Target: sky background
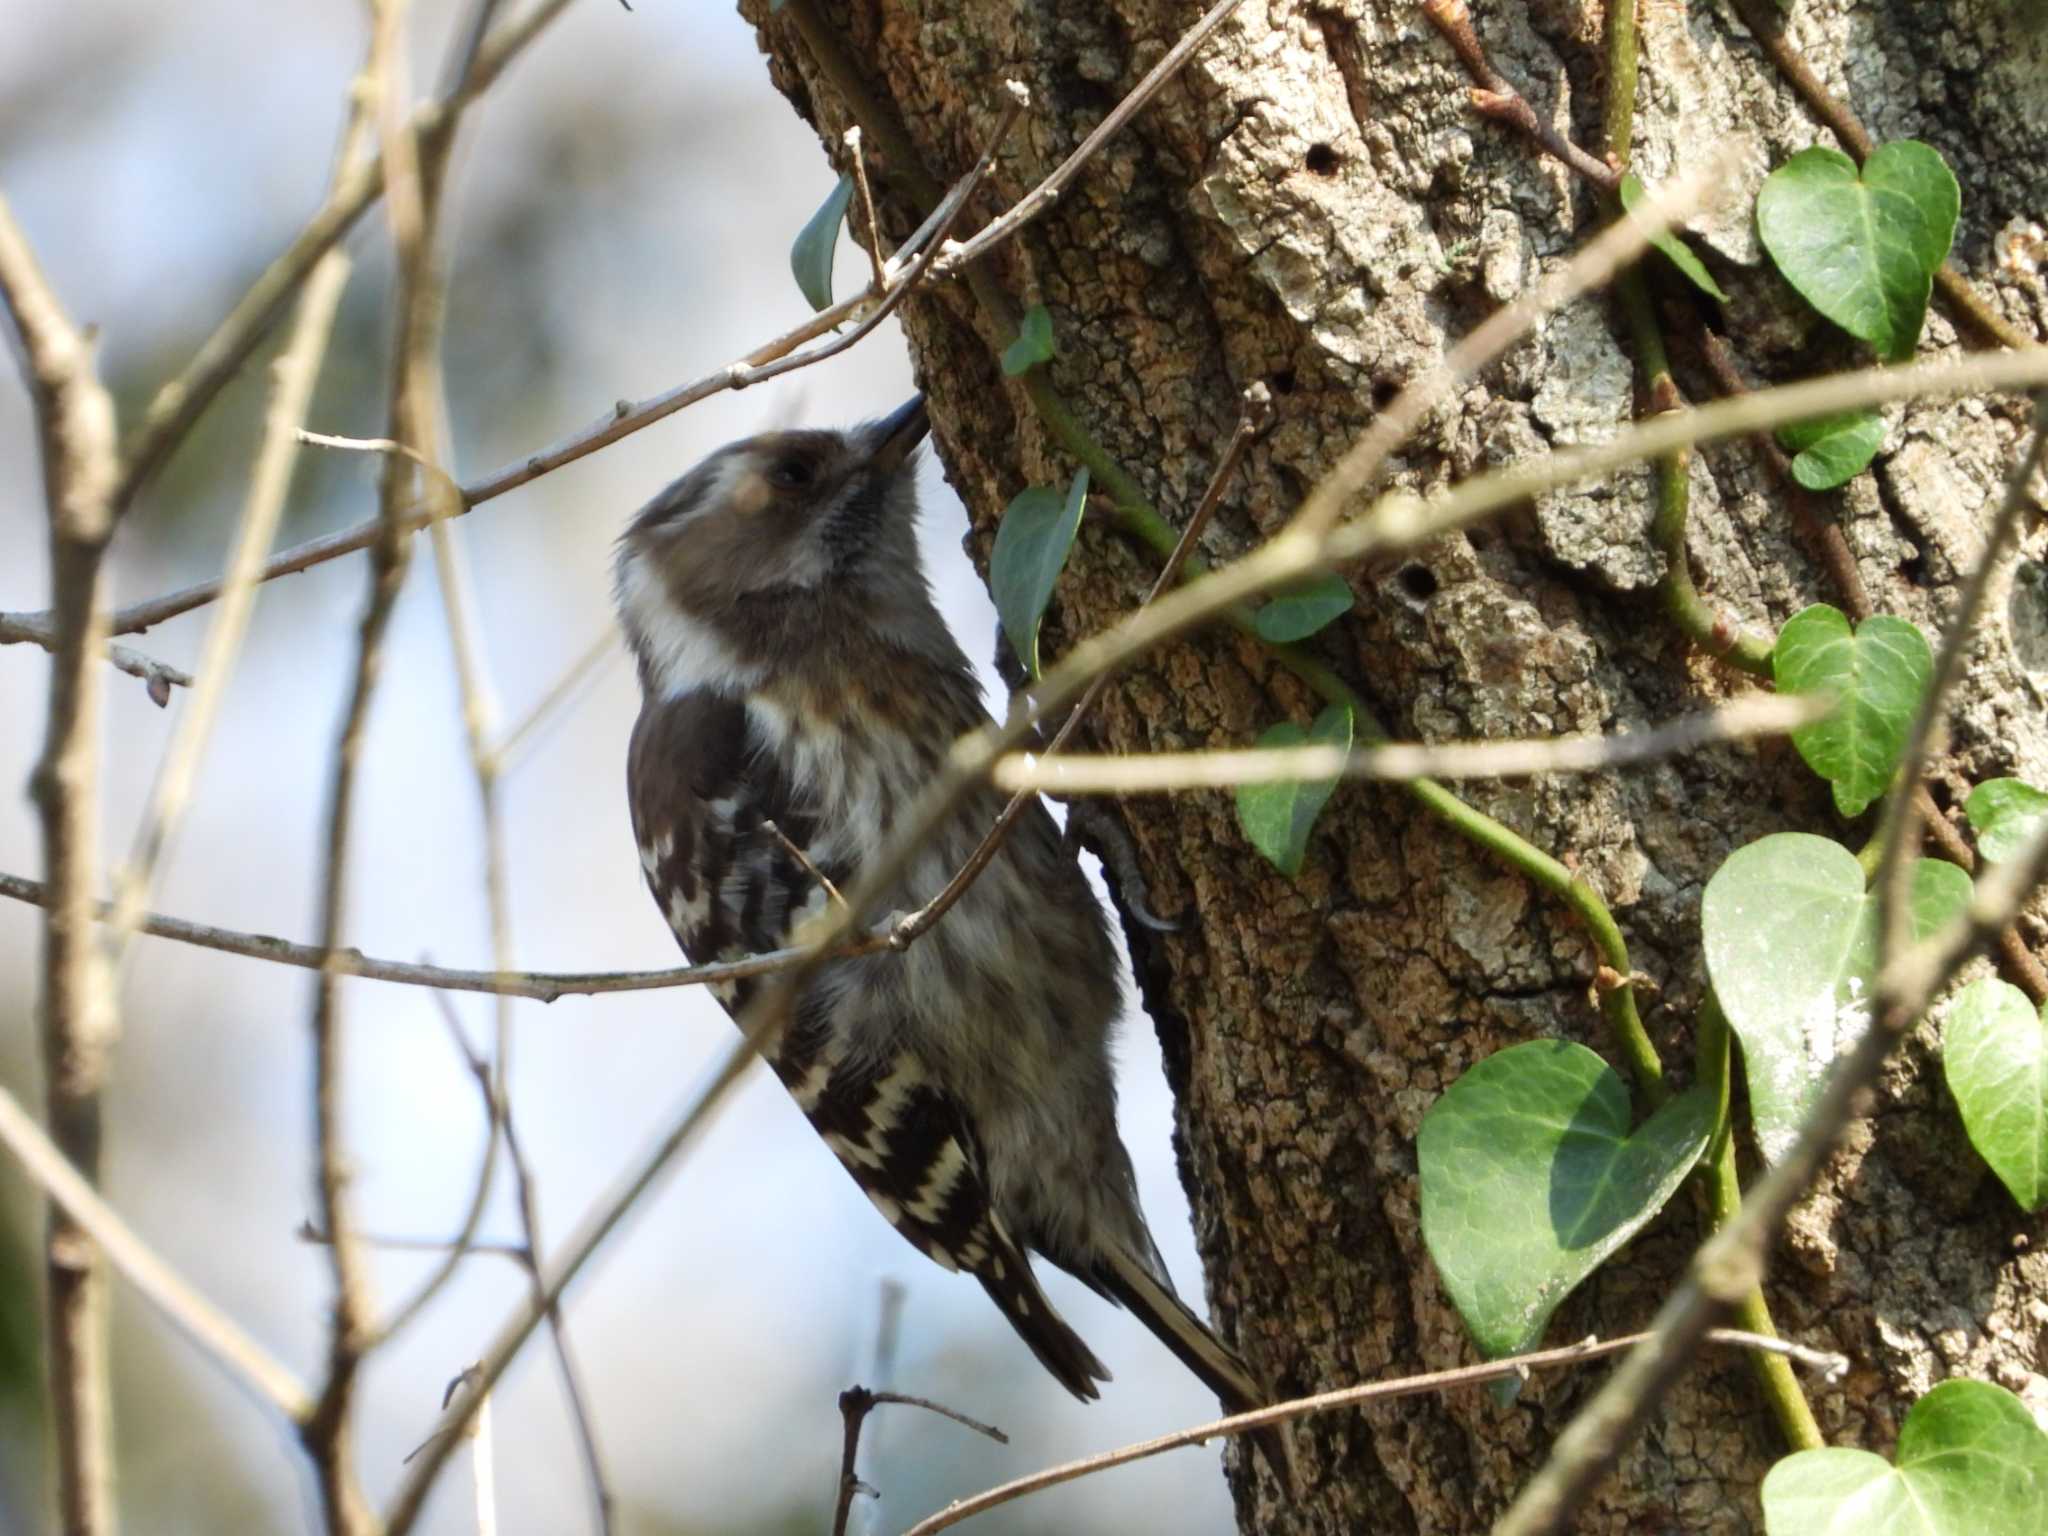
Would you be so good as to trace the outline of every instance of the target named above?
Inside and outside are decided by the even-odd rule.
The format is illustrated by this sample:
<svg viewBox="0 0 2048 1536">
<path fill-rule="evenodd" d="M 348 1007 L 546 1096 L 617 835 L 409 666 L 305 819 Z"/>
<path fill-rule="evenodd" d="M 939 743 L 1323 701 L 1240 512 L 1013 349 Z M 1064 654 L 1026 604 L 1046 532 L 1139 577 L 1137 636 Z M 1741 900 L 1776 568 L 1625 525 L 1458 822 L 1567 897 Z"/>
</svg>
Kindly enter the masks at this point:
<svg viewBox="0 0 2048 1536">
<path fill-rule="evenodd" d="M 825 1530 L 840 1444 L 837 1392 L 872 1373 L 883 1283 L 908 1288 L 892 1384 L 1003 1425 L 1007 1449 L 906 1409 L 870 1421 L 868 1531 L 885 1532 L 992 1482 L 1211 1416 L 1215 1402 L 1138 1326 L 1060 1275 L 1047 1288 L 1117 1377 L 1100 1405 L 1077 1405 L 1040 1370 L 970 1280 L 941 1273 L 889 1231 L 759 1068 L 709 1136 L 572 1292 L 569 1318 L 627 1531 Z M 719 4 L 582 0 L 467 117 L 455 162 L 447 355 L 458 478 L 475 477 L 636 398 L 707 373 L 803 317 L 786 250 L 835 180 L 813 136 L 771 87 L 750 28 Z M 99 326 L 103 369 L 130 417 L 317 205 L 362 37 L 356 4 L 9 0 L 0 38 L 0 185 L 73 317 Z M 323 1257 L 293 1236 L 310 1207 L 306 974 L 144 938 L 122 978 L 123 1035 L 109 1104 L 108 1195 L 177 1268 L 305 1377 L 318 1377 L 330 1289 Z M 357 556 L 267 586 L 155 907 L 193 920 L 311 939 L 323 786 L 367 575 Z M 837 424 L 887 411 L 913 387 L 893 324 L 841 359 L 742 394 L 717 397 L 465 518 L 489 665 L 507 722 L 518 718 L 609 625 L 609 545 L 631 511 L 720 442 L 793 421 Z M 395 621 L 360 791 L 350 940 L 375 955 L 488 965 L 478 816 L 432 564 L 423 544 Z M 518 762 L 505 786 L 517 961 L 534 969 L 626 969 L 675 963 L 674 945 L 640 880 L 623 794 L 623 753 L 638 697 L 618 657 Z M 556 1239 L 662 1126 L 732 1036 L 709 995 L 688 990 L 518 1004 L 512 1102 Z M 287 1432 L 124 1292 L 117 1292 L 119 1477 L 132 1532 L 308 1529 L 311 1492 Z M 363 1221 L 379 1233 L 438 1236 L 456 1227 L 482 1140 L 478 1097 L 425 992 L 348 983 L 348 1125 Z M 132 514 L 113 557 L 115 601 L 131 601 L 218 571 L 244 490 L 265 349 Z M 369 1364 L 360 1398 L 360 1474 L 381 1504 L 435 1415 L 442 1389 L 524 1295 L 511 1264 L 478 1257 L 421 1322 Z M 1215 1449 L 1184 1451 L 1016 1505 L 972 1527 L 993 1532 L 1171 1528 L 1195 1536 L 1231 1529 Z M 495 1410 L 503 1528 L 511 1533 L 586 1529 L 582 1473 L 547 1350 L 533 1347 L 514 1368 Z M 381 434 L 389 241 L 379 208 L 346 242 L 358 265 L 309 425 L 337 434 Z M 1171 1113 L 1150 1025 L 1134 1015 L 1122 1039 L 1123 1129 L 1159 1243 L 1184 1294 L 1203 1291 L 1170 1151 Z M 0 385 L 0 608 L 36 609 L 48 599 L 34 433 L 12 371 Z M 0 870 L 41 874 L 37 833 L 23 793 L 39 742 L 48 660 L 32 647 L 0 648 Z M 109 858 L 126 851 L 179 705 L 160 713 L 132 678 L 108 675 L 104 831 Z M 34 1102 L 35 912 L 0 903 L 0 1079 Z M 959 549 L 963 511 L 927 462 L 924 543 L 948 616 L 972 657 L 992 655 L 993 612 Z M 0 1531 L 35 1529 L 45 1453 L 0 1320 Z M 371 514 L 375 465 L 308 451 L 285 517 L 286 543 Z M 0 1295 L 18 1317 L 37 1206 L 14 1167 L 0 1164 Z M 413 7 L 414 82 L 435 80 L 452 6 Z M 189 667 L 204 636 L 204 610 L 135 642 Z M 387 1254 L 375 1266 L 380 1303 L 407 1295 L 427 1264 Z M 456 1468 L 427 1528 L 469 1530 Z M 489 1003 L 456 999 L 473 1039 L 487 1036 Z M 860 253 L 841 246 L 840 292 L 858 280 Z M 486 1232 L 516 1230 L 502 1197 Z"/>
</svg>

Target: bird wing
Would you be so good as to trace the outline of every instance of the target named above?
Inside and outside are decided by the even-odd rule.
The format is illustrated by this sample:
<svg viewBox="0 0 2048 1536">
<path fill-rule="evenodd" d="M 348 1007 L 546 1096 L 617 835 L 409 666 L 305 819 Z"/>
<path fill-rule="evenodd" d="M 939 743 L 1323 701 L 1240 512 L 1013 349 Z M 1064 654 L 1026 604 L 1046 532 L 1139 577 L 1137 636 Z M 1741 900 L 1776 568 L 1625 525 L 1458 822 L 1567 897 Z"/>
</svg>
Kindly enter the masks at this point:
<svg viewBox="0 0 2048 1536">
<path fill-rule="evenodd" d="M 887 1018 L 887 989 L 868 990 L 860 1010 L 861 1041 L 850 1039 L 854 1013 L 844 994 L 863 968 L 890 966 L 895 956 L 839 962 L 800 999 L 789 1028 L 763 1050 L 770 1064 L 832 1151 L 897 1232 L 937 1264 L 972 1274 L 1048 1370 L 1079 1397 L 1092 1400 L 1109 1373 L 1045 1298 L 1023 1250 L 992 1208 L 979 1147 L 957 1100 L 932 1078 L 916 1055 L 877 1044 L 904 1037 Z M 646 702 L 633 734 L 628 771 L 632 818 L 649 887 L 690 961 L 702 963 L 772 950 L 786 944 L 793 922 L 823 897 L 816 876 L 762 823 L 772 821 L 798 849 L 815 841 L 817 818 L 750 724 L 743 701 L 703 691 Z M 741 1015 L 758 982 L 744 980 L 715 988 L 730 1013 Z M 836 884 L 852 871 L 827 869 Z"/>
</svg>

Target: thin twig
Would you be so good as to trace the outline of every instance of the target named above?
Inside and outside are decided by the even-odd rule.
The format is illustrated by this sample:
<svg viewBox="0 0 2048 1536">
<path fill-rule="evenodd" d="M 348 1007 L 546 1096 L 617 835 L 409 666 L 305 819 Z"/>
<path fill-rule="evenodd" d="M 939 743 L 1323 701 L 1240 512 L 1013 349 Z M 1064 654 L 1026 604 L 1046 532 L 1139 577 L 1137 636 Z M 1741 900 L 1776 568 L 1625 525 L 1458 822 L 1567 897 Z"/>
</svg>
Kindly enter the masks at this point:
<svg viewBox="0 0 2048 1536">
<path fill-rule="evenodd" d="M 843 141 L 853 168 L 866 236 L 866 250 L 871 262 L 872 276 L 871 293 L 886 292 L 889 280 L 882 251 L 882 238 L 862 149 L 860 128 L 855 125 L 846 131 Z"/>
<path fill-rule="evenodd" d="M 328 1536 L 362 1536 L 375 1526 L 353 1466 L 353 1393 L 363 1355 L 372 1341 L 374 1308 L 367 1260 L 356 1240 L 343 1100 L 346 1070 L 340 974 L 330 965 L 318 971 L 311 1025 L 313 1052 L 312 1122 L 317 1213 L 320 1225 L 332 1237 L 327 1249 L 335 1292 L 328 1329 L 327 1373 L 314 1414 L 302 1425 L 301 1438 L 312 1464 Z M 417 446 L 425 440 L 420 350 L 431 344 L 432 304 L 427 283 L 433 189 L 424 184 L 418 143 L 401 115 L 406 76 L 402 52 L 402 0 L 372 0 L 370 61 L 352 110 L 369 109 L 378 129 L 389 181 L 387 209 L 397 254 L 396 325 L 392 372 L 391 436 Z M 338 949 L 348 913 L 349 870 L 356 784 L 388 626 L 410 561 L 410 538 L 398 524 L 409 476 L 398 456 L 386 458 L 379 488 L 383 531 L 373 546 L 369 587 L 360 621 L 351 686 L 335 740 L 326 809 L 320 905 L 321 948 Z"/>
<path fill-rule="evenodd" d="M 953 1504 L 911 1527 L 905 1536 L 932 1536 L 973 1516 L 1041 1490 L 1169 1451 L 1343 1408 L 1402 1397 L 1440 1393 L 1509 1378 L 1525 1378 L 1534 1371 L 1576 1366 L 1630 1349 L 1650 1336 L 1638 1334 L 1609 1340 L 1587 1339 L 1576 1344 L 1485 1363 L 1328 1391 L 1217 1420 L 1030 1474 Z M 1833 1379 L 1849 1367 L 1845 1357 L 1789 1344 L 1777 1338 L 1717 1328 L 1706 1335 L 1709 1342 L 1730 1347 L 1782 1353 L 1825 1372 Z"/>
<path fill-rule="evenodd" d="M 358 1233 L 358 1240 L 365 1248 L 392 1252 L 445 1254 L 457 1245 L 446 1237 L 432 1238 L 403 1236 L 363 1231 Z M 530 1256 L 523 1242 L 486 1240 L 473 1240 L 466 1247 L 467 1254 L 492 1256 L 510 1260 L 524 1267 L 530 1263 Z M 331 1239 L 310 1220 L 302 1220 L 295 1234 L 301 1242 L 325 1246 Z"/>
<path fill-rule="evenodd" d="M 1517 130 L 1560 163 L 1606 193 L 1617 190 L 1622 176 L 1619 170 L 1577 146 L 1537 114 L 1518 89 L 1493 67 L 1473 26 L 1465 0 L 1425 0 L 1421 10 L 1454 50 L 1478 88 L 1471 93 L 1472 105 L 1483 115 Z"/>
<path fill-rule="evenodd" d="M 542 1265 L 537 1185 L 524 1151 L 509 1099 L 505 1075 L 473 1049 L 445 992 L 434 996 L 448 1031 L 482 1095 L 488 1123 L 503 1139 L 513 1171 L 523 1236 L 517 1255 L 532 1285 L 536 1301 L 546 1307 L 551 1341 L 577 1437 L 593 1505 L 595 1529 L 602 1534 L 613 1530 L 615 1502 L 597 1439 L 586 1387 L 569 1342 L 558 1302 L 549 1301 L 541 1291 Z M 474 1248 L 474 1228 L 449 1252 L 457 1258 Z"/>
<path fill-rule="evenodd" d="M 18 1160 L 34 1184 L 62 1207 L 144 1299 L 259 1399 L 289 1420 L 300 1421 L 311 1411 L 312 1396 L 296 1376 L 176 1272 L 100 1196 L 5 1088 L 0 1086 L 0 1142 Z"/>
<path fill-rule="evenodd" d="M 1141 610 L 1174 585 L 1225 492 L 1250 441 L 1269 424 L 1272 414 L 1271 393 L 1262 381 L 1245 389 L 1238 419 L 1199 502 L 1142 603 Z M 943 889 L 898 924 L 894 938 L 899 948 L 908 945 L 939 921 L 994 858 L 1006 834 L 1036 795 L 1036 790 L 1016 785 L 1001 785 L 1015 792 L 987 833 Z M 1096 677 L 1037 759 L 1055 759 L 1108 688 L 1112 673 L 1105 671 Z"/>
<path fill-rule="evenodd" d="M 807 852 L 792 840 L 774 820 L 766 820 L 761 823 L 759 830 L 774 839 L 824 891 L 831 902 L 843 905 L 845 899 L 834 883 L 811 859 Z"/>
<path fill-rule="evenodd" d="M 495 769 L 489 744 L 496 731 L 496 703 L 484 668 L 467 568 L 446 517 L 439 517 L 428 528 L 457 681 L 466 749 L 478 794 L 483 850 L 481 874 L 494 967 L 501 972 L 511 967 L 510 904 Z M 390 438 L 360 445 L 336 438 L 320 438 L 324 445 L 400 455 L 418 464 L 434 488 L 430 498 L 451 516 L 460 511 L 460 492 L 448 470 L 449 440 L 440 341 L 446 279 L 429 247 L 415 257 L 421 269 L 415 381 L 418 447 Z M 502 990 L 494 993 L 494 1078 L 486 1081 L 484 1148 L 456 1241 L 410 1299 L 386 1324 L 378 1342 L 402 1330 L 426 1309 L 452 1279 L 481 1226 L 495 1182 L 507 1103 L 512 1001 Z M 421 165 L 422 189 L 430 189 L 417 213 L 430 227 L 437 220 L 445 160 L 428 150 Z M 475 14 L 458 35 L 461 50 L 484 31 L 493 0 L 477 0 Z M 468 1047 L 443 993 L 438 995 L 451 1030 L 468 1056 Z M 460 86 L 462 62 L 460 53 L 449 61 L 450 78 Z M 395 190 L 389 206 L 397 213 L 402 201 Z"/>
<path fill-rule="evenodd" d="M 266 935 L 228 929 L 147 913 L 138 925 L 141 933 L 207 949 L 314 971 L 329 969 L 338 976 L 464 992 L 505 995 L 550 1003 L 563 997 L 717 984 L 768 975 L 793 964 L 807 952 L 798 945 L 730 961 L 639 971 L 603 972 L 506 972 L 444 968 L 435 965 L 365 957 L 357 948 L 326 949 Z M 51 903 L 50 889 L 44 883 L 0 872 L 0 896 L 44 908 Z M 890 947 L 887 933 L 860 936 L 836 951 L 837 958 L 871 954 Z M 105 903 L 95 903 L 91 914 L 102 922 L 110 911 Z"/>
<path fill-rule="evenodd" d="M 1911 950 L 1893 947 L 1900 925 L 1886 914 L 1915 816 L 1910 796 L 1894 796 L 1878 875 L 1880 964 L 1870 1000 L 1870 1025 L 1832 1071 L 1792 1146 L 1744 1200 L 1740 1212 L 1700 1247 L 1681 1286 L 1661 1308 L 1650 1336 L 1560 1434 L 1548 1459 L 1495 1529 L 1499 1536 L 1537 1536 L 1562 1530 L 1689 1364 L 1697 1339 L 1758 1283 L 1767 1248 L 1795 1203 L 1804 1195 L 1857 1111 L 1858 1099 L 1875 1083 L 1892 1050 L 1976 947 L 2006 926 L 2048 869 L 2048 827 L 2032 838 L 2022 856 L 1995 866 L 1977 884 L 1965 914 Z M 2026 479 L 2041 460 L 2047 418 L 2037 404 L 2035 437 L 2009 481 L 2004 505 L 1954 616 L 1915 726 L 1900 782 L 1915 783 L 1930 739 L 1961 668 L 1991 566 L 2025 496 Z"/>
<path fill-rule="evenodd" d="M 515 765 L 522 750 L 534 739 L 538 730 L 575 697 L 579 688 L 606 662 L 624 656 L 615 624 L 608 621 L 603 631 L 570 665 L 521 719 L 493 744 L 489 753 L 496 771 L 501 778 Z"/>
<path fill-rule="evenodd" d="M 877 1406 L 888 1404 L 916 1407 L 950 1419 L 1000 1444 L 1009 1444 L 1009 1437 L 1000 1429 L 930 1399 L 887 1391 L 875 1391 L 856 1385 L 841 1393 L 838 1401 L 843 1421 L 842 1463 L 831 1536 L 845 1536 L 855 1496 L 865 1487 L 855 1475 L 862 1429 L 869 1413 Z"/>
<path fill-rule="evenodd" d="M 188 673 L 118 642 L 109 642 L 106 649 L 106 660 L 119 670 L 144 681 L 149 696 L 160 708 L 168 705 L 172 687 L 191 687 L 194 678 Z M 0 613 L 0 645 L 28 643 L 50 651 L 55 649 L 55 633 L 46 614 Z"/>
<path fill-rule="evenodd" d="M 1599 772 L 1674 756 L 1710 743 L 1786 733 L 1829 712 L 1830 699 L 1755 695 L 1648 730 L 1609 735 L 1428 744 L 1378 743 L 1346 748 L 1324 746 L 1112 756 L 1012 754 L 998 760 L 990 776 L 1000 788 L 1060 795 L 1153 793 L 1254 783 L 1350 778 L 1387 782 L 1420 778 L 1513 778 L 1539 774 Z"/>
<path fill-rule="evenodd" d="M 297 457 L 297 432 L 310 402 L 351 265 L 345 253 L 335 249 L 319 261 L 301 293 L 289 340 L 271 368 L 271 391 L 249 487 L 224 574 L 221 601 L 210 622 L 201 655 L 199 684 L 193 688 L 159 767 L 148 815 L 140 827 L 126 866 L 115 876 L 115 907 L 107 937 L 111 964 L 118 978 L 124 954 L 152 892 L 159 863 L 168 850 L 186 806 L 218 709 L 246 636 L 262 563 L 275 537 Z M 345 138 L 337 158 L 337 176 L 345 176 L 360 158 L 368 137 L 367 124 L 357 120 Z"/>
<path fill-rule="evenodd" d="M 13 320 L 40 445 L 51 579 L 51 669 L 42 748 L 31 782 L 51 891 L 42 944 L 41 1050 L 46 1083 L 45 1110 L 57 1148 L 91 1182 L 100 1176 L 102 1098 L 118 1028 L 115 1001 L 90 910 L 98 863 L 98 723 L 107 623 L 103 556 L 117 520 L 111 494 L 117 469 L 114 404 L 96 372 L 91 341 L 66 316 L 4 200 L 0 200 L 0 300 Z M 66 1536 L 93 1536 L 113 1529 L 112 1416 L 104 1265 L 85 1230 L 59 1205 L 47 1209 L 45 1244 L 47 1375 L 57 1463 L 57 1513 Z"/>
<path fill-rule="evenodd" d="M 1051 174 L 1015 205 L 968 240 L 942 251 L 937 276 L 948 278 L 1015 234 L 1057 201 L 1066 185 L 1180 70 L 1238 5 L 1240 0 L 1218 0 Z"/>
</svg>

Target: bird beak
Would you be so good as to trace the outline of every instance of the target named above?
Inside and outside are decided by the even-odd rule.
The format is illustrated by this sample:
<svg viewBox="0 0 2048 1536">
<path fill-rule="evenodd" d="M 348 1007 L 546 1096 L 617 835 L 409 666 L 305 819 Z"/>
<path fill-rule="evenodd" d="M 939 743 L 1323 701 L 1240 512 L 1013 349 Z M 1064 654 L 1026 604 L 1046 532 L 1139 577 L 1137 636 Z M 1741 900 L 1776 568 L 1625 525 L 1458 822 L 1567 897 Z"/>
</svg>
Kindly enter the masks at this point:
<svg viewBox="0 0 2048 1536">
<path fill-rule="evenodd" d="M 930 425 L 924 397 L 919 394 L 871 428 L 871 438 L 875 445 L 870 454 L 870 466 L 886 474 L 892 474 L 902 467 L 927 433 Z"/>
</svg>

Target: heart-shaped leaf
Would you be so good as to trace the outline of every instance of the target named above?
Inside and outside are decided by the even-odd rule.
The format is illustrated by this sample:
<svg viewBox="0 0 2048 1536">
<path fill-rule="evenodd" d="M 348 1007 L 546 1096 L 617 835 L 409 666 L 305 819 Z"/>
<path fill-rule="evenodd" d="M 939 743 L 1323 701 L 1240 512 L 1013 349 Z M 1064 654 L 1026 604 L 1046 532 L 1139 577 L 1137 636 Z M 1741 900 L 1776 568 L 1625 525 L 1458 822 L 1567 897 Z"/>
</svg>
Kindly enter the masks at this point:
<svg viewBox="0 0 2048 1536">
<path fill-rule="evenodd" d="M 1784 624 L 1772 653 L 1775 680 L 1781 693 L 1834 695 L 1837 704 L 1824 718 L 1792 731 L 1792 740 L 1809 767 L 1830 781 L 1836 807 L 1846 818 L 1858 815 L 1889 786 L 1914 714 L 1932 673 L 1932 654 L 1925 636 L 1910 622 L 1884 615 L 1872 616 L 1852 633 L 1847 617 L 1825 604 L 1807 608 Z"/>
<path fill-rule="evenodd" d="M 1973 1145 L 2023 1210 L 2031 1212 L 2048 1205 L 2048 1025 L 2023 992 L 1999 979 L 1986 977 L 1971 983 L 1952 1003 L 1945 1018 L 1943 1056 L 1946 1077 Z"/>
<path fill-rule="evenodd" d="M 1240 825 L 1255 848 L 1288 877 L 1299 873 L 1314 824 L 1335 788 L 1336 779 L 1248 783 L 1238 786 L 1236 800 Z M 1322 711 L 1308 732 L 1290 722 L 1274 726 L 1260 737 L 1256 747 L 1268 749 L 1313 745 L 1350 749 L 1353 737 L 1353 715 L 1348 706 L 1335 703 Z"/>
<path fill-rule="evenodd" d="M 1707 883 L 1701 910 L 1705 958 L 1715 995 L 1742 1045 L 1757 1143 L 1767 1161 L 1775 1162 L 1788 1150 L 1822 1085 L 1827 1068 L 1866 1031 L 1877 952 L 1876 906 L 1854 854 L 1829 839 L 1798 832 L 1768 836 L 1733 853 Z M 1915 942 L 1932 934 L 1967 906 L 1972 887 L 1968 876 L 1947 861 L 1918 860 L 1912 871 L 1910 927 Z"/>
<path fill-rule="evenodd" d="M 800 231 L 791 248 L 791 268 L 799 289 L 815 311 L 822 311 L 832 304 L 832 276 L 839 231 L 854 190 L 852 175 L 843 175 L 834 190 Z"/>
<path fill-rule="evenodd" d="M 1800 1452 L 1777 1461 L 1765 1478 L 1760 1492 L 1769 1536 L 2037 1536 L 2048 1529 L 2048 1442 L 2023 1403 L 2006 1389 L 1975 1380 L 1952 1380 L 1937 1385 L 1913 1404 L 1900 1431 L 1894 1465 L 1873 1452 L 1832 1447 Z"/>
<path fill-rule="evenodd" d="M 1871 154 L 1859 174 L 1854 162 L 1836 150 L 1817 146 L 1797 154 L 1766 179 L 1758 195 L 1757 216 L 1760 239 L 1783 275 L 1819 312 L 1856 337 L 1872 344 L 1886 361 L 1910 357 L 1917 343 L 1935 272 L 1948 255 L 1959 210 L 1959 186 L 1937 150 L 1910 139 L 1883 145 Z"/>
<path fill-rule="evenodd" d="M 1038 650 L 1039 627 L 1080 524 L 1088 488 L 1089 472 L 1085 466 L 1078 471 L 1065 497 L 1048 487 L 1030 487 L 1014 497 L 1002 516 L 991 556 L 990 585 L 1002 629 L 1027 673 L 1035 679 L 1041 672 Z"/>
<path fill-rule="evenodd" d="M 1276 592 L 1254 615 L 1254 625 L 1260 636 L 1273 643 L 1289 643 L 1313 635 L 1350 609 L 1354 602 L 1354 595 L 1346 582 L 1334 573 L 1326 572 L 1296 586 Z"/>
<path fill-rule="evenodd" d="M 1001 358 L 1001 367 L 1005 375 L 1013 377 L 1023 374 L 1033 367 L 1053 359 L 1055 351 L 1051 320 L 1046 307 L 1040 303 L 1027 311 L 1020 321 L 1019 336 L 1004 351 Z"/>
<path fill-rule="evenodd" d="M 1867 466 L 1882 445 L 1885 431 L 1883 420 L 1875 410 L 1861 410 L 1795 423 L 1779 429 L 1776 435 L 1781 445 L 1795 454 L 1791 467 L 1794 479 L 1808 490 L 1825 491 L 1841 486 Z"/>
<path fill-rule="evenodd" d="M 1539 1039 L 1499 1051 L 1468 1070 L 1425 1114 L 1417 1143 L 1423 1236 L 1455 1306 L 1484 1354 L 1498 1357 L 1531 1348 L 1564 1297 L 1661 1210 L 1698 1160 L 1714 1128 L 1719 1106 L 1707 1089 L 1698 1086 L 1675 1098 L 1630 1135 L 1628 1089 L 1619 1075 L 1591 1050 L 1572 1042 Z"/>
<path fill-rule="evenodd" d="M 2011 777 L 1985 781 L 1972 791 L 1965 805 L 1966 815 L 1977 834 L 1979 854 L 1989 862 L 2002 862 L 2021 852 L 2035 833 L 2042 819 L 2048 816 L 2048 795 L 2023 781 Z"/>
<path fill-rule="evenodd" d="M 1719 301 L 1727 302 L 1727 295 L 1722 291 L 1698 257 L 1674 232 L 1668 229 L 1649 237 L 1650 243 L 1698 288 Z M 1631 171 L 1622 176 L 1618 189 L 1620 204 L 1631 216 L 1648 195 L 1646 189 Z"/>
</svg>

